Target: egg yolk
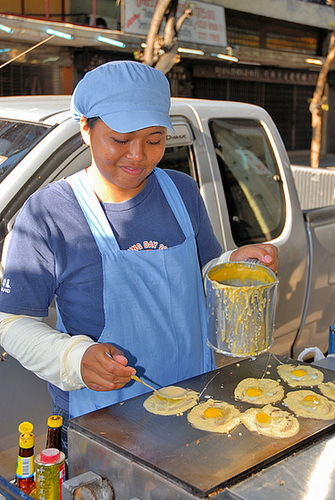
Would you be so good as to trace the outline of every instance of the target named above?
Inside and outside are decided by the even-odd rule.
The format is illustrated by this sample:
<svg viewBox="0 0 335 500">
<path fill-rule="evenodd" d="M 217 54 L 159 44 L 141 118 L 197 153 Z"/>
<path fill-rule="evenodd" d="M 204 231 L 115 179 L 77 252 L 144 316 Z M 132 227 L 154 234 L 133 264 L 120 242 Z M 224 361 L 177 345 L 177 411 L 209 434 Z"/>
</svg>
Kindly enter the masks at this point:
<svg viewBox="0 0 335 500">
<path fill-rule="evenodd" d="M 307 405 L 313 406 L 319 404 L 320 401 L 318 397 L 313 395 L 307 395 L 303 400 L 303 402 L 309 404 Z"/>
<path fill-rule="evenodd" d="M 246 394 L 251 397 L 257 397 L 261 395 L 262 394 L 262 390 L 258 388 L 253 387 L 246 389 Z"/>
<path fill-rule="evenodd" d="M 213 407 L 208 407 L 204 412 L 204 417 L 207 418 L 216 418 L 221 416 L 222 415 L 222 411 L 220 409 Z"/>
<path fill-rule="evenodd" d="M 256 415 L 256 420 L 260 423 L 264 425 L 268 425 L 272 422 L 272 418 L 267 414 L 263 412 L 258 412 Z"/>
<path fill-rule="evenodd" d="M 301 369 L 296 369 L 291 372 L 295 377 L 299 377 L 300 378 L 306 375 L 308 373 L 305 370 Z"/>
</svg>

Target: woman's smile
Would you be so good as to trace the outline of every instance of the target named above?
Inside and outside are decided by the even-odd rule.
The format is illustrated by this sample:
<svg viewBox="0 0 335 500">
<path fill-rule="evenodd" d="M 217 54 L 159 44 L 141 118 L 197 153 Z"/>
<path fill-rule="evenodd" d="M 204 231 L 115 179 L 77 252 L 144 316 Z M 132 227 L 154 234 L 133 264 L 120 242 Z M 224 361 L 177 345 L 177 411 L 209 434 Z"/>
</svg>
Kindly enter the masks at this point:
<svg viewBox="0 0 335 500">
<path fill-rule="evenodd" d="M 138 167 L 126 165 L 123 165 L 118 168 L 120 168 L 130 175 L 135 175 L 133 176 L 139 175 L 142 173 L 143 169 Z"/>
</svg>

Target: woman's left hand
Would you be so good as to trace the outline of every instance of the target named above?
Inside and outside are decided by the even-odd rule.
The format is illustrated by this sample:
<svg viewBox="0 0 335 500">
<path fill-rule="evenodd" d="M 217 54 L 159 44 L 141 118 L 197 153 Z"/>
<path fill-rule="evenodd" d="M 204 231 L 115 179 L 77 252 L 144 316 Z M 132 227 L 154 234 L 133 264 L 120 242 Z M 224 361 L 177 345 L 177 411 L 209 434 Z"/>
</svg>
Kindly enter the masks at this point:
<svg viewBox="0 0 335 500">
<path fill-rule="evenodd" d="M 269 267 L 272 271 L 276 272 L 278 267 L 278 251 L 277 247 L 271 244 L 256 244 L 252 245 L 246 245 L 239 248 L 234 251 L 230 256 L 230 261 L 245 261 L 248 259 L 255 258 L 259 260 L 264 266 Z"/>
</svg>

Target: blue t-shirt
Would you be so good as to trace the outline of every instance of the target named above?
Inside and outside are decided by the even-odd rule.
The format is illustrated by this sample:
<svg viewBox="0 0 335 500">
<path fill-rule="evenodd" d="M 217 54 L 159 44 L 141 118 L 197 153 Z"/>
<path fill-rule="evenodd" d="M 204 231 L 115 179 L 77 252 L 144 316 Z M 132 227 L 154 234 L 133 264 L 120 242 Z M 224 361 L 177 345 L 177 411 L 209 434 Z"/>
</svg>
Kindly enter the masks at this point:
<svg viewBox="0 0 335 500">
<path fill-rule="evenodd" d="M 61 318 L 67 332 L 71 334 L 85 334 L 97 341 L 104 327 L 102 261 L 96 244 L 85 217 L 70 186 L 64 179 L 50 184 L 32 195 L 25 204 L 16 220 L 8 251 L 3 284 L 0 296 L 0 311 L 8 313 L 44 317 L 48 316 L 48 308 L 55 295 Z M 143 189 L 133 198 L 121 203 L 101 203 L 104 211 L 113 229 L 117 242 L 122 250 L 137 251 L 160 251 L 183 242 L 184 235 L 166 199 L 154 174 L 150 174 Z M 199 262 L 201 266 L 221 254 L 221 248 L 213 232 L 205 206 L 195 181 L 187 175 L 173 170 L 166 170 L 168 174 L 176 184 L 190 216 L 198 248 Z"/>
</svg>

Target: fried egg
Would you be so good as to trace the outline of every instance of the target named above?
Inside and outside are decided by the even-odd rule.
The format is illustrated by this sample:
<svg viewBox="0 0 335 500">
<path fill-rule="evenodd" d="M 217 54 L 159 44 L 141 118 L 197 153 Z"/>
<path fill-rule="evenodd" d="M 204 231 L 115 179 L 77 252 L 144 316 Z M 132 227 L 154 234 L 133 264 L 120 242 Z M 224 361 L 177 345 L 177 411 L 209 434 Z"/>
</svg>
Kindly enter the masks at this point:
<svg viewBox="0 0 335 500">
<path fill-rule="evenodd" d="M 276 380 L 264 378 L 260 379 L 254 378 L 246 378 L 239 382 L 235 389 L 234 394 L 236 400 L 239 400 L 254 404 L 262 404 L 273 403 L 281 400 L 284 396 L 284 389 Z"/>
<path fill-rule="evenodd" d="M 278 438 L 284 438 L 293 436 L 299 432 L 300 426 L 298 421 L 295 416 L 288 412 L 272 406 L 269 404 L 260 409 L 256 408 L 251 408 L 245 411 L 241 416 L 241 420 L 245 427 L 252 432 L 256 432 L 261 435 Z"/>
<path fill-rule="evenodd" d="M 187 417 L 188 421 L 194 427 L 198 429 L 210 432 L 227 433 L 233 430 L 240 422 L 240 413 L 238 409 L 231 405 L 223 401 L 218 401 L 210 399 L 205 403 L 201 403 L 191 409 Z"/>
<path fill-rule="evenodd" d="M 150 395 L 143 403 L 144 408 L 148 411 L 152 413 L 165 416 L 172 415 L 177 415 L 183 413 L 197 404 L 197 400 L 199 394 L 193 390 L 187 389 L 186 394 L 178 399 L 174 397 L 173 399 L 162 397 L 156 392 Z"/>
<path fill-rule="evenodd" d="M 292 387 L 313 386 L 318 385 L 322 382 L 324 377 L 323 373 L 319 370 L 308 365 L 304 365 L 282 364 L 277 367 L 278 374 L 286 383 Z"/>
<path fill-rule="evenodd" d="M 326 420 L 335 419 L 335 403 L 324 397 L 310 390 L 299 390 L 287 393 L 286 397 L 283 402 L 288 408 L 294 412 L 296 416 Z"/>
<path fill-rule="evenodd" d="M 328 382 L 326 383 L 321 383 L 318 387 L 322 394 L 327 397 L 333 400 L 335 400 L 335 383 L 333 382 Z"/>
</svg>

